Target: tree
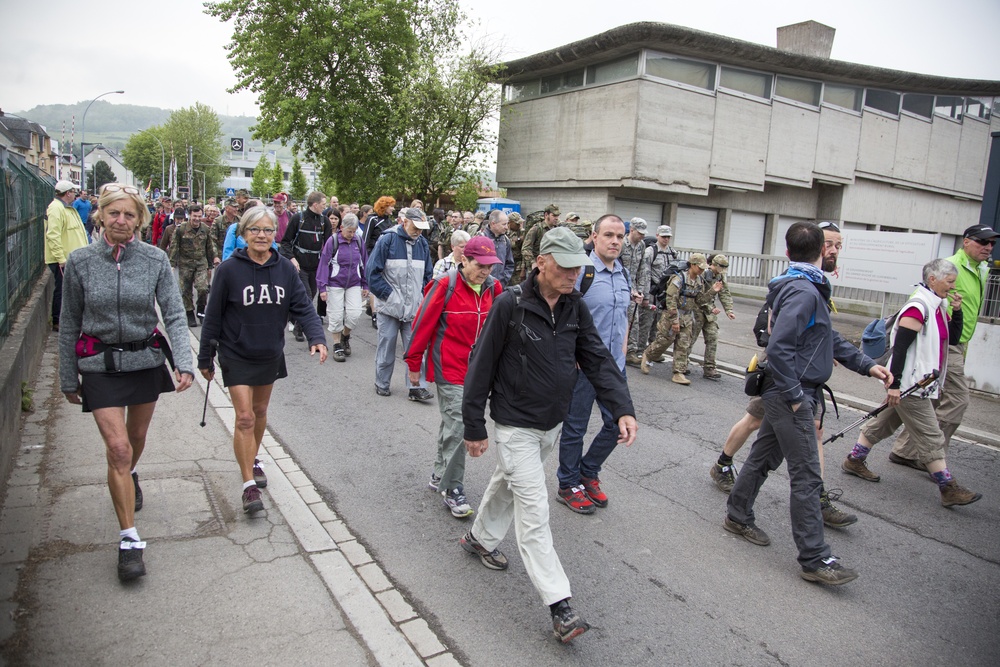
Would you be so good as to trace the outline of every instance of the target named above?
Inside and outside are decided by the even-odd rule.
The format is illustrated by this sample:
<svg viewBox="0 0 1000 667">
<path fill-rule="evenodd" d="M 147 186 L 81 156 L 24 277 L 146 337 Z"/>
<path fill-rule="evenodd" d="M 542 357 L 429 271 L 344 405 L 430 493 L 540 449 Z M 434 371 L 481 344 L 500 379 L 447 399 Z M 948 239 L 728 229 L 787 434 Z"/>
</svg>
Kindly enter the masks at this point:
<svg viewBox="0 0 1000 667">
<path fill-rule="evenodd" d="M 407 102 L 408 87 L 422 44 L 452 44 L 458 15 L 458 0 L 351 0 L 308 2 L 297 0 L 225 0 L 205 4 L 207 13 L 234 26 L 233 38 L 227 47 L 229 60 L 240 79 L 232 91 L 249 90 L 257 93 L 260 116 L 253 134 L 264 141 L 283 139 L 324 167 L 346 197 L 371 199 L 398 182 L 398 159 L 403 140 L 396 109 Z"/>
<path fill-rule="evenodd" d="M 479 180 L 473 176 L 468 176 L 459 184 L 454 197 L 454 202 L 456 210 L 469 211 L 475 211 L 477 207 L 477 201 L 479 194 Z"/>
<path fill-rule="evenodd" d="M 124 164 L 142 183 L 147 183 L 151 180 L 154 187 L 164 190 L 170 174 L 164 172 L 169 168 L 169 160 L 164 164 L 164 155 L 157 140 L 163 141 L 164 131 L 163 126 L 154 126 L 145 131 L 134 134 L 129 138 L 121 152 L 121 156 Z"/>
<path fill-rule="evenodd" d="M 268 182 L 271 176 L 271 168 L 266 153 L 261 153 L 258 163 L 253 172 L 250 189 L 253 196 L 262 197 L 268 192 Z"/>
<path fill-rule="evenodd" d="M 293 163 L 290 182 L 290 193 L 293 199 L 300 200 L 305 198 L 308 190 L 308 185 L 307 180 L 297 156 L 295 156 Z M 335 189 L 328 192 L 324 190 L 328 195 L 333 193 Z"/>
<path fill-rule="evenodd" d="M 276 155 L 274 164 L 269 181 L 269 192 L 273 194 L 279 192 L 284 191 L 284 173 L 280 162 Z"/>
<path fill-rule="evenodd" d="M 98 160 L 96 164 L 87 173 L 88 177 L 87 179 L 89 186 L 88 188 L 90 192 L 94 192 L 98 191 L 100 187 L 107 183 L 116 182 L 116 177 L 110 166 L 103 160 Z"/>
</svg>

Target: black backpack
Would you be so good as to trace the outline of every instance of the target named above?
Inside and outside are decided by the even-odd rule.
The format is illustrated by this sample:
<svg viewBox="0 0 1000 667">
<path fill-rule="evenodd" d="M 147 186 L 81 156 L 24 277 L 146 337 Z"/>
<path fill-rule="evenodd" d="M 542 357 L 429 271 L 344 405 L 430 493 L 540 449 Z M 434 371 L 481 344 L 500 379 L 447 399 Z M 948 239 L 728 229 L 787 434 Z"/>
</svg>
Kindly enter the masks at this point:
<svg viewBox="0 0 1000 667">
<path fill-rule="evenodd" d="M 686 260 L 672 260 L 666 267 L 662 276 L 655 284 L 651 285 L 649 296 L 650 300 L 655 303 L 658 307 L 662 307 L 665 303 L 666 288 L 673 276 L 678 275 L 684 275 L 690 268 L 690 262 Z"/>
</svg>

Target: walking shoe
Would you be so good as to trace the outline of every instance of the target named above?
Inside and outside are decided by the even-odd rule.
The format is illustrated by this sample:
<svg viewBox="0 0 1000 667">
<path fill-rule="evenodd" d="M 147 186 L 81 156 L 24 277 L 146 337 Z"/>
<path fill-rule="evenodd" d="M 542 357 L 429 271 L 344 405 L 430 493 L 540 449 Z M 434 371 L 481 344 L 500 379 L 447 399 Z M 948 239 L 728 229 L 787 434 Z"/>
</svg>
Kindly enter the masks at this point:
<svg viewBox="0 0 1000 667">
<path fill-rule="evenodd" d="M 460 539 L 460 544 L 465 551 L 477 555 L 480 559 L 483 565 L 489 569 L 496 570 L 506 570 L 508 567 L 508 561 L 505 555 L 498 548 L 491 551 L 486 550 L 473 536 L 471 530 Z"/>
<path fill-rule="evenodd" d="M 675 371 L 672 378 L 672 382 L 682 385 L 690 385 L 691 381 L 687 378 L 683 372 Z"/>
<path fill-rule="evenodd" d="M 853 475 L 870 482 L 880 482 L 880 476 L 871 471 L 867 466 L 866 460 L 860 459 L 855 459 L 847 456 L 842 464 L 842 470 L 846 473 Z"/>
<path fill-rule="evenodd" d="M 593 504 L 600 508 L 605 508 L 608 504 L 608 497 L 600 487 L 600 480 L 597 478 L 589 478 L 581 476 L 581 483 L 585 494 Z"/>
<path fill-rule="evenodd" d="M 296 323 L 294 327 L 293 332 L 294 338 L 296 342 L 305 342 L 305 337 L 302 328 L 300 324 Z"/>
<path fill-rule="evenodd" d="M 260 490 L 255 486 L 245 488 L 242 495 L 242 501 L 243 511 L 247 514 L 262 511 L 264 507 Z"/>
<path fill-rule="evenodd" d="M 372 327 L 376 329 L 378 328 L 377 321 L 377 315 L 374 313 L 372 313 L 371 316 Z"/>
<path fill-rule="evenodd" d="M 906 458 L 891 452 L 889 453 L 888 460 L 892 463 L 909 467 L 923 472 L 927 471 L 926 466 L 919 461 L 920 460 Z"/>
<path fill-rule="evenodd" d="M 136 472 L 132 472 L 131 474 L 135 492 L 135 502 L 134 511 L 140 511 L 143 506 L 143 494 L 138 482 L 138 476 Z"/>
<path fill-rule="evenodd" d="M 840 498 L 842 492 L 838 489 L 821 492 L 820 498 L 823 521 L 826 526 L 834 528 L 842 528 L 856 523 L 858 519 L 856 515 L 845 512 L 841 510 L 833 504 L 832 500 L 836 500 Z"/>
<path fill-rule="evenodd" d="M 143 561 L 143 551 L 146 545 L 145 541 L 135 541 L 128 537 L 124 537 L 119 544 L 117 574 L 120 581 L 125 582 L 131 581 L 145 575 L 146 571 Z"/>
<path fill-rule="evenodd" d="M 267 477 L 263 470 L 259 460 L 255 458 L 253 468 L 253 478 L 258 488 L 266 488 L 267 484 Z"/>
<path fill-rule="evenodd" d="M 462 487 L 458 487 L 449 491 L 441 492 L 445 506 L 448 507 L 454 517 L 459 518 L 466 518 L 472 515 L 474 511 L 468 503 Z"/>
<path fill-rule="evenodd" d="M 434 395 L 426 389 L 421 387 L 409 389 L 408 398 L 410 401 L 423 402 L 433 399 Z"/>
<path fill-rule="evenodd" d="M 841 585 L 857 579 L 859 575 L 856 571 L 842 566 L 839 562 L 838 557 L 831 556 L 822 560 L 823 565 L 815 569 L 808 569 L 803 567 L 800 575 L 804 580 L 829 585 Z"/>
<path fill-rule="evenodd" d="M 343 352 L 345 356 L 351 356 L 350 335 L 343 335 L 341 343 L 342 344 Z"/>
<path fill-rule="evenodd" d="M 560 488 L 557 493 L 556 500 L 565 505 L 571 510 L 577 513 L 584 514 L 593 514 L 596 510 L 594 503 L 585 495 L 583 486 L 577 486 L 565 489 Z"/>
<path fill-rule="evenodd" d="M 641 367 L 641 357 L 634 353 L 628 353 L 626 356 L 626 365 L 633 367 Z"/>
<path fill-rule="evenodd" d="M 642 374 L 648 374 L 650 370 L 650 363 L 646 352 L 644 351 L 640 359 L 640 370 Z"/>
<path fill-rule="evenodd" d="M 335 362 L 346 362 L 346 355 L 342 345 L 336 342 L 333 346 L 332 356 Z"/>
<path fill-rule="evenodd" d="M 753 523 L 747 524 L 741 524 L 732 520 L 727 516 L 724 522 L 724 528 L 730 532 L 741 536 L 748 541 L 759 546 L 768 546 L 770 543 L 770 537 Z"/>
<path fill-rule="evenodd" d="M 375 384 L 376 393 L 380 396 L 387 397 L 391 395 L 391 392 L 389 388 L 382 388 Z"/>
<path fill-rule="evenodd" d="M 723 466 L 716 462 L 710 467 L 710 476 L 719 490 L 727 494 L 730 493 L 735 483 L 735 467 L 732 465 Z"/>
<path fill-rule="evenodd" d="M 704 379 L 714 380 L 716 381 L 721 380 L 722 376 L 718 371 L 714 370 L 706 370 L 703 374 Z"/>
<path fill-rule="evenodd" d="M 430 479 L 428 483 L 429 488 L 434 491 L 438 491 L 440 482 L 442 477 L 436 475 L 432 472 L 430 476 Z"/>
<path fill-rule="evenodd" d="M 590 629 L 590 625 L 583 620 L 564 600 L 557 606 L 556 610 L 552 612 L 553 630 L 555 637 L 564 644 L 581 635 Z"/>
<path fill-rule="evenodd" d="M 979 493 L 976 493 L 962 487 L 953 479 L 940 489 L 941 495 L 941 502 L 943 506 L 948 507 L 956 505 L 966 505 L 978 501 L 983 496 Z"/>
</svg>

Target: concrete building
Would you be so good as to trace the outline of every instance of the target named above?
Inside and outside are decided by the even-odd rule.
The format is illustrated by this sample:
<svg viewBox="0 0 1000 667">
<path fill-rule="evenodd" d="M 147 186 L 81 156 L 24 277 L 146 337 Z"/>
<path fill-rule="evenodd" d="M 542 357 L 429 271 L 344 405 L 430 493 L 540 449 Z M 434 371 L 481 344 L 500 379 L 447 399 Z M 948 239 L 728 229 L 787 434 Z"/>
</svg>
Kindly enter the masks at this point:
<svg viewBox="0 0 1000 667">
<path fill-rule="evenodd" d="M 810 21 L 778 29 L 778 49 L 668 24 L 638 23 L 504 64 L 505 82 L 499 138 L 497 180 L 511 198 L 522 201 L 522 212 L 536 211 L 552 202 L 590 217 L 609 211 L 647 219 L 652 232 L 660 222 L 672 225 L 676 247 L 760 254 L 783 254 L 783 232 L 795 221 L 815 218 L 839 221 L 848 229 L 907 231 L 937 234 L 939 256 L 952 254 L 965 227 L 978 223 L 992 131 L 1000 131 L 1000 82 L 939 77 L 830 60 L 834 29 Z"/>
<path fill-rule="evenodd" d="M 132 172 L 126 168 L 121 158 L 116 152 L 101 145 L 97 145 L 87 153 L 84 164 L 87 170 L 88 174 L 93 170 L 98 162 L 103 160 L 111 169 L 115 176 L 116 182 L 121 184 L 135 186 L 144 189 L 146 184 L 138 182 Z M 76 169 L 79 170 L 79 164 Z"/>
<path fill-rule="evenodd" d="M 22 156 L 28 164 L 34 165 L 42 172 L 55 179 L 57 175 L 57 167 L 58 157 L 53 147 L 51 138 L 42 125 L 21 117 L 5 114 L 0 110 L 0 145 L 11 153 Z"/>
</svg>

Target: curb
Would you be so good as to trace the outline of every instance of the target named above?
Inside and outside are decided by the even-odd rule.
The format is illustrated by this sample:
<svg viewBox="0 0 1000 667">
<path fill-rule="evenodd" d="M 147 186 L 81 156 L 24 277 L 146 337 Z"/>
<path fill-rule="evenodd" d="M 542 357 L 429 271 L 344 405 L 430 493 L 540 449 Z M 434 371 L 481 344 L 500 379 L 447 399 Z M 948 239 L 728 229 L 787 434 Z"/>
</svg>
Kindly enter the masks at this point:
<svg viewBox="0 0 1000 667">
<path fill-rule="evenodd" d="M 262 439 L 261 461 L 273 463 L 267 467 L 268 484 L 267 489 L 275 508 L 283 515 L 306 557 L 323 580 L 332 597 L 378 664 L 383 666 L 424 665 L 443 667 L 461 664 L 423 618 L 413 608 L 346 525 L 318 494 L 313 483 L 268 429 Z M 234 409 L 227 390 L 222 384 L 221 373 L 211 381 L 217 388 L 209 396 L 209 404 L 231 436 L 235 423 Z M 189 329 L 189 341 L 196 359 L 201 342 Z M 204 391 L 208 391 L 208 383 L 199 373 L 194 382 Z"/>
</svg>

